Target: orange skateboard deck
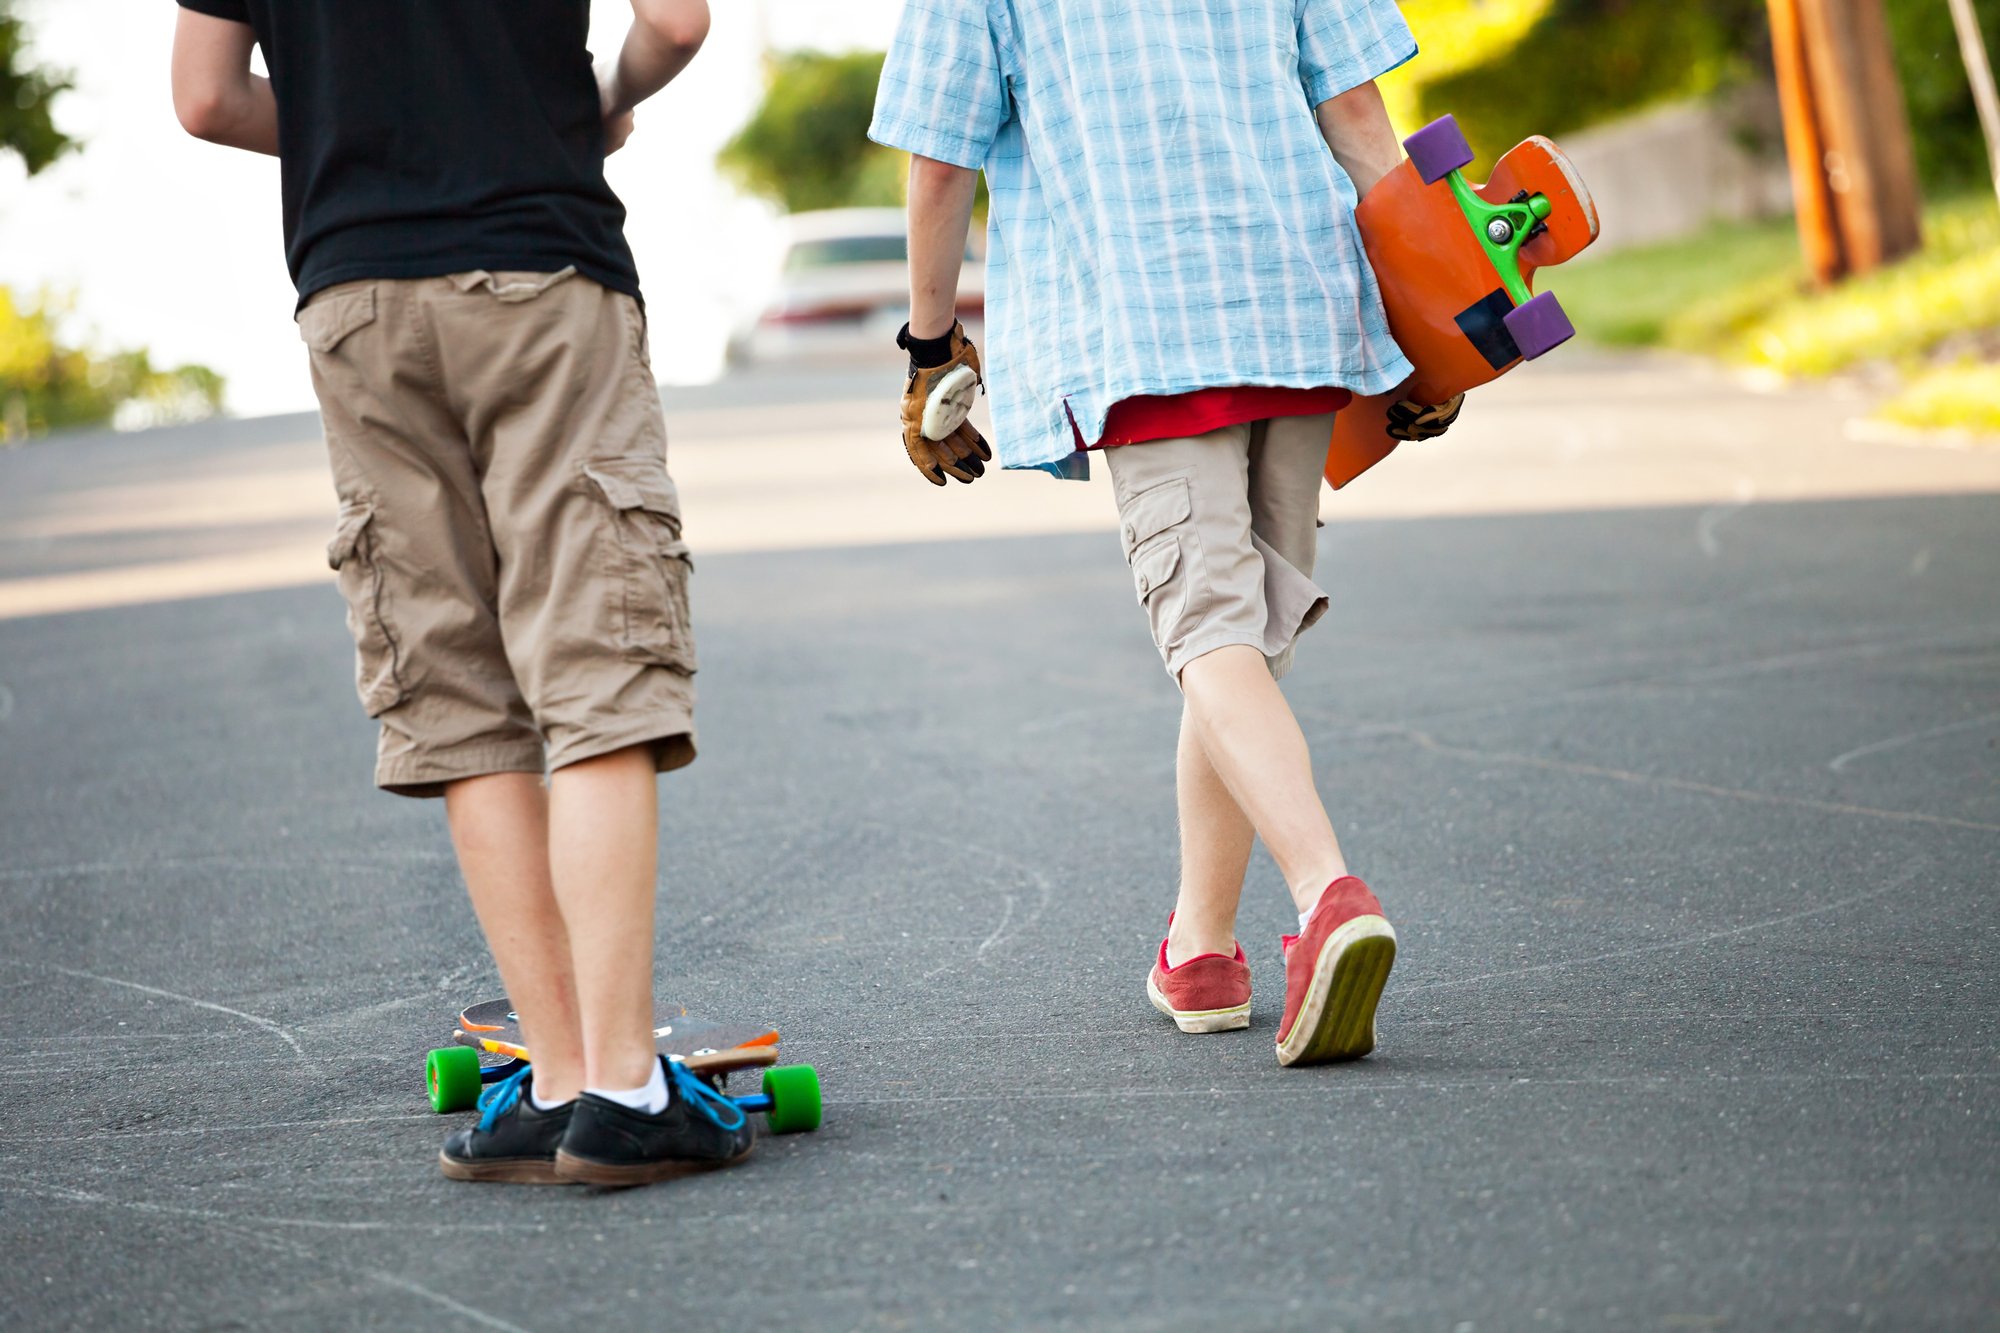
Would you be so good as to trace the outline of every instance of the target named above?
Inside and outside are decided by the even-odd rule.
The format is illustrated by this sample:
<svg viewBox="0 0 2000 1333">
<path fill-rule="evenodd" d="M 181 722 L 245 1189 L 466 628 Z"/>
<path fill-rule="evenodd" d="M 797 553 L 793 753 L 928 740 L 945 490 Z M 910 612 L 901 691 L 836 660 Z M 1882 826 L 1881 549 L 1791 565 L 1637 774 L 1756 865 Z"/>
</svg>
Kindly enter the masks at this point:
<svg viewBox="0 0 2000 1333">
<path fill-rule="evenodd" d="M 1471 186 L 1459 173 L 1473 155 L 1449 115 L 1404 140 L 1410 156 L 1372 188 L 1356 209 L 1357 224 L 1381 290 L 1391 332 L 1416 372 L 1390 393 L 1356 398 L 1336 415 L 1325 474 L 1336 490 L 1390 454 L 1399 442 L 1387 433 L 1389 407 L 1404 399 L 1430 404 L 1446 401 L 1560 345 L 1573 331 L 1551 293 L 1533 294 L 1534 274 L 1577 255 L 1597 238 L 1600 223 L 1592 197 L 1563 152 L 1546 137 L 1532 136 L 1499 159 L 1485 185 Z"/>
</svg>

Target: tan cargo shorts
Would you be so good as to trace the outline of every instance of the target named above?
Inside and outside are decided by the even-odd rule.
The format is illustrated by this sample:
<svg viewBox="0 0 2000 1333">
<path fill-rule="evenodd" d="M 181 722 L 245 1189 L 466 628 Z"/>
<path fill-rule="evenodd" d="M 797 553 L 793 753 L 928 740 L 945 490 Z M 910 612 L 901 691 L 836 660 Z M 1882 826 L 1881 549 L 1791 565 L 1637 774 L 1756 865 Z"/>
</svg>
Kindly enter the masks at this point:
<svg viewBox="0 0 2000 1333">
<path fill-rule="evenodd" d="M 1275 678 L 1290 670 L 1296 638 L 1325 614 L 1329 598 L 1311 579 L 1316 557 L 1319 493 L 1331 433 L 1332 415 L 1277 418 L 1221 428 L 1200 436 L 1130 444 L 1104 450 L 1121 518 L 1121 541 L 1165 667 L 1177 681 L 1188 662 L 1225 645 L 1248 644 L 1264 654 Z"/>
<path fill-rule="evenodd" d="M 666 468 L 664 419 L 649 365 L 644 316 L 636 301 L 566 270 L 558 274 L 469 272 L 442 278 L 350 282 L 316 293 L 298 315 L 321 407 L 341 513 L 329 550 L 357 646 L 357 688 L 366 712 L 380 722 L 376 782 L 400 795 L 435 796 L 452 780 L 500 772 L 541 772 L 638 744 L 650 745 L 662 772 L 693 760 L 694 645 L 688 607 L 689 562 L 676 490 Z"/>
</svg>

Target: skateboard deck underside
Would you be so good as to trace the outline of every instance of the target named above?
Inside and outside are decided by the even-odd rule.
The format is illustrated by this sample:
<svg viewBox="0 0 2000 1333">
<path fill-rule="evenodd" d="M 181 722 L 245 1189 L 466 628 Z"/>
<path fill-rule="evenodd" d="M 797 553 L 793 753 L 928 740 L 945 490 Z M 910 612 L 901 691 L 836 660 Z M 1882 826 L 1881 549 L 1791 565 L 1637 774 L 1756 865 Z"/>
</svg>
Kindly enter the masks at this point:
<svg viewBox="0 0 2000 1333">
<path fill-rule="evenodd" d="M 779 1032 L 766 1026 L 695 1018 L 678 1006 L 662 1006 L 656 1013 L 654 1024 L 655 1045 L 660 1054 L 676 1057 L 696 1071 L 720 1071 L 776 1065 L 778 1057 Z M 453 1037 L 456 1042 L 494 1056 L 520 1060 L 530 1059 L 517 1017 L 505 998 L 474 1005 L 461 1012 Z"/>
<path fill-rule="evenodd" d="M 1434 404 L 1494 379 L 1520 362 L 1519 351 L 1502 321 L 1515 306 L 1446 182 L 1425 183 L 1407 159 L 1373 188 L 1355 211 L 1363 241 L 1380 286 L 1391 331 L 1416 372 L 1390 393 L 1357 398 L 1336 417 L 1325 474 L 1336 490 L 1391 453 L 1398 442 L 1387 434 L 1388 408 L 1404 398 Z M 1473 190 L 1486 203 L 1503 204 L 1523 194 L 1545 194 L 1553 205 L 1543 227 L 1521 246 L 1518 259 L 1523 279 L 1532 291 L 1535 272 L 1573 257 L 1597 238 L 1598 222 L 1593 201 L 1567 159 L 1549 139 L 1535 135 L 1498 160 L 1487 183 Z"/>
</svg>

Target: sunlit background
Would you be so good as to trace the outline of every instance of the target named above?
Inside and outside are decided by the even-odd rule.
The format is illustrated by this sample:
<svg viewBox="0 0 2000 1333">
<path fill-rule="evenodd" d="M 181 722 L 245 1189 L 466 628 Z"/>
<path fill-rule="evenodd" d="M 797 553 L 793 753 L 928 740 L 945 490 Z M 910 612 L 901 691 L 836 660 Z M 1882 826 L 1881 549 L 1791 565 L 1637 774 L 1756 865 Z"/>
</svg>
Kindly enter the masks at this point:
<svg viewBox="0 0 2000 1333">
<path fill-rule="evenodd" d="M 156 364 L 205 363 L 226 377 L 228 409 L 239 416 L 306 410 L 315 405 L 290 315 L 295 300 L 283 260 L 277 163 L 194 141 L 178 127 L 169 101 L 168 58 L 177 7 L 165 0 L 16 0 L 13 11 L 28 22 L 34 58 L 72 73 L 76 87 L 58 102 L 57 124 L 85 145 L 29 182 L 18 158 L 0 153 L 0 284 L 28 298 L 45 291 L 74 302 L 71 335 L 109 345 L 148 347 Z M 609 177 L 631 212 L 628 233 L 655 316 L 654 345 L 658 372 L 667 383 L 700 381 L 718 374 L 729 331 L 763 296 L 778 240 L 775 207 L 744 197 L 716 174 L 715 153 L 752 112 L 763 91 L 761 59 L 766 47 L 883 48 L 893 31 L 899 0 L 719 0 L 705 50 L 682 77 L 640 111 L 640 133 L 609 164 Z M 593 51 L 613 51 L 632 14 L 624 0 L 594 0 Z"/>
</svg>

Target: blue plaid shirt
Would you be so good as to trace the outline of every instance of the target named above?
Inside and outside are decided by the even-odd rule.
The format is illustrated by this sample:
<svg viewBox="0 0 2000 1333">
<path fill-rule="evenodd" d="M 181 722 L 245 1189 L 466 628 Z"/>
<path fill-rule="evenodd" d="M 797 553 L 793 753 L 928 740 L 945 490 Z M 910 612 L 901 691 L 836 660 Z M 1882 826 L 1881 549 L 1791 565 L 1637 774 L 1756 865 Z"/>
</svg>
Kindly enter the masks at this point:
<svg viewBox="0 0 2000 1333">
<path fill-rule="evenodd" d="M 1226 386 L 1345 387 L 1362 394 L 1387 391 L 1412 371 L 1391 337 L 1354 220 L 1355 190 L 1321 138 L 1312 108 L 1411 59 L 1417 46 L 1393 0 L 908 0 L 880 82 L 870 138 L 895 148 L 986 173 L 990 194 L 986 358 L 998 457 L 1007 466 L 1061 469 L 1077 438 L 1098 440 L 1109 407 L 1126 398 Z"/>
</svg>

